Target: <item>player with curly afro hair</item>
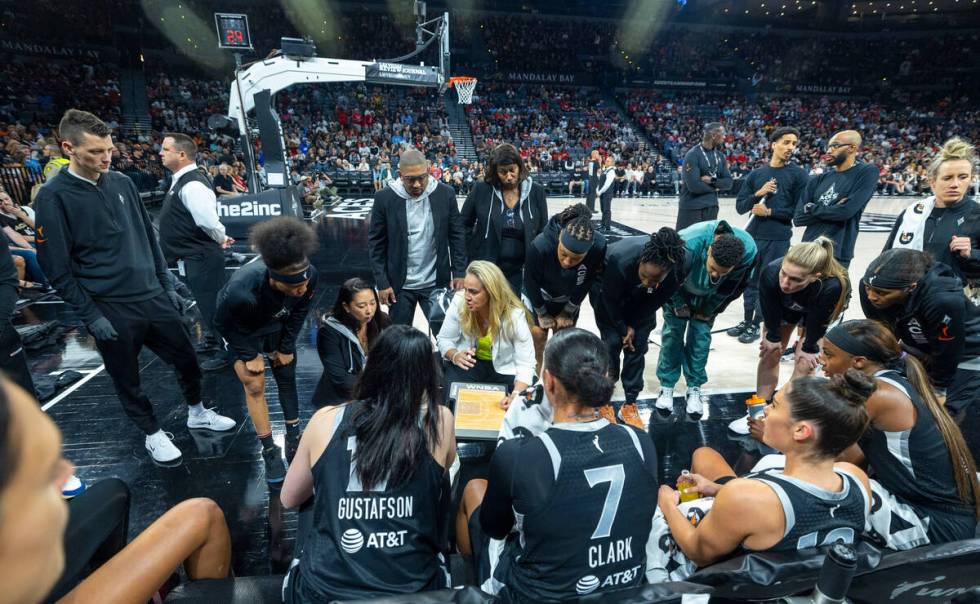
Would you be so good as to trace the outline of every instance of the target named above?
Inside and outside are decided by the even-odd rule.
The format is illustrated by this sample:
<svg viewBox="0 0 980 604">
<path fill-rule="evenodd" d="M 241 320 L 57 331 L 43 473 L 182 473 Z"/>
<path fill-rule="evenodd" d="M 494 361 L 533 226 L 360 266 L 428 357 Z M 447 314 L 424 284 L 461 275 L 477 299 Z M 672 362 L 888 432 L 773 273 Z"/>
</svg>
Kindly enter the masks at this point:
<svg viewBox="0 0 980 604">
<path fill-rule="evenodd" d="M 308 259 L 317 247 L 317 238 L 312 228 L 297 218 L 280 217 L 264 221 L 251 229 L 250 242 L 260 257 L 236 272 L 218 295 L 215 323 L 234 357 L 235 372 L 244 387 L 249 413 L 262 446 L 267 482 L 274 485 L 281 483 L 286 476 L 280 448 L 272 442 L 268 407 L 265 395 L 265 370 L 267 357 L 276 382 L 286 427 L 286 458 L 291 461 L 300 439 L 295 354 L 297 337 L 311 307 L 318 275 Z"/>
</svg>

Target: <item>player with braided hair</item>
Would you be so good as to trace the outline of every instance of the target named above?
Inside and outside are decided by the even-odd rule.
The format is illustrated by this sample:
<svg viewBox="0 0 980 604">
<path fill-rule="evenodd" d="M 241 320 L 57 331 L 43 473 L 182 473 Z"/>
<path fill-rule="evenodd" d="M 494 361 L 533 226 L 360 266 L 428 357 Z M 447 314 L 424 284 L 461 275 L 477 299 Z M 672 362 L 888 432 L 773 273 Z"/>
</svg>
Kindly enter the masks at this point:
<svg viewBox="0 0 980 604">
<path fill-rule="evenodd" d="M 550 330 L 561 330 L 575 325 L 581 304 L 602 268 L 606 252 L 606 241 L 603 235 L 594 229 L 591 220 L 591 213 L 586 205 L 580 203 L 571 206 L 551 218 L 543 232 L 534 239 L 526 254 L 523 295 L 534 316 L 532 329 L 538 368 L 540 369 L 543 349 Z"/>
<path fill-rule="evenodd" d="M 644 424 L 637 411 L 636 401 L 643 387 L 644 359 L 648 349 L 649 334 L 656 327 L 656 313 L 679 289 L 687 275 L 685 243 L 673 228 L 664 227 L 650 235 L 624 238 L 608 246 L 603 274 L 593 287 L 590 298 L 596 314 L 596 321 L 610 358 L 610 374 L 613 379 L 621 377 L 625 395 L 625 402 L 619 411 L 620 419 L 643 430 Z M 620 371 L 620 353 L 623 357 Z"/>
</svg>

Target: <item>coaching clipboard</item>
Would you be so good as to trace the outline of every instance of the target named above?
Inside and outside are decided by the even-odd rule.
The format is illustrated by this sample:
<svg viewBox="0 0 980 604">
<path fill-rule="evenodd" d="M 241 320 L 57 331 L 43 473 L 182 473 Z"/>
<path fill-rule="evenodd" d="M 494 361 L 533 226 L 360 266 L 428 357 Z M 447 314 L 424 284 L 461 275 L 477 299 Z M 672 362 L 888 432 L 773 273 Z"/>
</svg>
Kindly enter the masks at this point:
<svg viewBox="0 0 980 604">
<path fill-rule="evenodd" d="M 499 384 L 453 382 L 450 386 L 450 398 L 456 399 L 455 414 L 455 430 L 457 438 L 485 440 L 497 440 L 506 411 L 499 406 L 500 401 L 507 393 L 506 386 Z"/>
</svg>

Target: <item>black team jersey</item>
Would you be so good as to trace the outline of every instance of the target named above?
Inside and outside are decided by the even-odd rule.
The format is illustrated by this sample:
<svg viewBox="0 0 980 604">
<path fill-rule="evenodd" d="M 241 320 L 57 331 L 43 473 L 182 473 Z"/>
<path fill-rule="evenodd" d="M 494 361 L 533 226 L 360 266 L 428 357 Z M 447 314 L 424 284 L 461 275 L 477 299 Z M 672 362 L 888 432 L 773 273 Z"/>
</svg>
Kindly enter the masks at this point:
<svg viewBox="0 0 980 604">
<path fill-rule="evenodd" d="M 931 543 L 935 544 L 972 538 L 976 527 L 973 507 L 964 503 L 957 495 L 953 464 L 949 450 L 937 426 L 933 415 L 919 394 L 902 374 L 893 370 L 884 370 L 875 374 L 876 378 L 897 388 L 913 402 L 916 414 L 916 424 L 909 430 L 894 432 L 881 431 L 871 426 L 860 441 L 860 446 L 878 482 L 901 502 L 910 505 L 924 522 Z"/>
<path fill-rule="evenodd" d="M 631 427 L 599 420 L 588 423 L 559 423 L 538 436 L 502 442 L 492 458 L 487 492 L 480 510 L 480 522 L 484 532 L 495 538 L 503 538 L 515 527 L 518 535 L 510 540 L 493 577 L 506 586 L 500 596 L 514 602 L 554 602 L 598 592 L 639 585 L 644 580 L 645 549 L 656 504 L 657 484 L 657 455 L 650 437 Z"/>
<path fill-rule="evenodd" d="M 765 327 L 765 338 L 773 343 L 781 341 L 780 326 L 785 324 L 796 325 L 802 320 L 805 328 L 805 335 L 802 348 L 807 353 L 815 354 L 819 352 L 819 341 L 825 334 L 833 312 L 841 295 L 842 285 L 838 277 L 815 281 L 800 291 L 790 294 L 783 293 L 779 285 L 779 274 L 783 258 L 778 258 L 762 269 L 759 285 L 759 296 Z"/>
<path fill-rule="evenodd" d="M 835 469 L 836 473 L 842 478 L 843 486 L 839 492 L 827 491 L 807 482 L 785 475 L 782 469 L 773 468 L 749 474 L 743 478 L 761 481 L 771 488 L 779 498 L 785 518 L 786 526 L 783 538 L 773 546 L 764 550 L 770 552 L 790 551 L 828 545 L 838 542 L 853 544 L 864 529 L 866 516 L 870 508 L 870 499 L 858 479 L 843 470 Z"/>
<path fill-rule="evenodd" d="M 315 494 L 312 529 L 298 557 L 299 566 L 295 575 L 295 601 L 306 603 L 363 599 L 395 594 L 407 594 L 449 587 L 449 576 L 441 553 L 447 546 L 449 491 L 448 472 L 430 455 L 426 455 L 408 482 L 396 489 L 388 489 L 385 484 L 376 485 L 373 491 L 363 491 L 352 460 L 357 444 L 351 429 L 350 418 L 359 403 L 355 402 L 338 410 L 333 436 L 312 470 Z"/>
</svg>

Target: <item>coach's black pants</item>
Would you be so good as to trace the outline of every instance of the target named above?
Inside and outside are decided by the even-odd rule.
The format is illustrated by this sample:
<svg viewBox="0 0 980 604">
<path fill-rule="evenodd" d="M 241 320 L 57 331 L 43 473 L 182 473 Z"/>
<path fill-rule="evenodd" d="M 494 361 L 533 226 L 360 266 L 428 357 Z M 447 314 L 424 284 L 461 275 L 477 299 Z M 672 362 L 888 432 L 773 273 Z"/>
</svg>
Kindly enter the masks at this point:
<svg viewBox="0 0 980 604">
<path fill-rule="evenodd" d="M 12 323 L 9 320 L 0 325 L 0 368 L 10 379 L 16 383 L 33 397 L 36 397 L 33 381 L 20 337 Z"/>
<path fill-rule="evenodd" d="M 705 221 L 716 220 L 720 208 L 716 205 L 711 207 L 698 209 L 679 209 L 677 217 L 676 230 L 679 231 L 694 224 Z"/>
<path fill-rule="evenodd" d="M 602 215 L 601 222 L 602 229 L 609 230 L 611 226 L 611 207 L 613 196 L 612 191 L 609 191 L 600 196 L 600 206 Z"/>
<path fill-rule="evenodd" d="M 139 370 L 139 355 L 144 345 L 164 361 L 173 366 L 177 374 L 177 380 L 187 404 L 198 404 L 201 399 L 201 373 L 193 345 L 182 320 L 165 292 L 151 299 L 139 302 L 109 302 L 97 299 L 96 304 L 118 333 L 117 340 L 95 340 L 108 374 L 112 379 L 124 411 L 137 426 L 148 435 L 160 429 L 150 401 L 141 388 Z"/>
<path fill-rule="evenodd" d="M 220 343 L 221 339 L 214 326 L 214 317 L 216 309 L 216 300 L 218 293 L 227 281 L 227 275 L 225 269 L 225 259 L 223 250 L 216 248 L 205 248 L 201 253 L 183 258 L 184 266 L 185 280 L 197 303 L 202 317 L 202 325 L 205 331 L 206 342 L 216 348 Z"/>
<path fill-rule="evenodd" d="M 95 483 L 68 503 L 69 514 L 64 536 L 65 567 L 59 580 L 45 602 L 55 602 L 66 594 L 90 573 L 109 560 L 127 545 L 130 504 L 130 492 L 125 482 L 116 478 L 109 478 Z"/>
<path fill-rule="evenodd" d="M 413 325 L 416 305 L 420 306 L 427 320 L 431 309 L 431 295 L 437 288 L 434 286 L 416 290 L 410 290 L 404 289 L 396 293 L 396 302 L 389 307 L 389 315 L 393 324 Z"/>
<path fill-rule="evenodd" d="M 635 403 L 644 385 L 643 375 L 645 366 L 645 356 L 648 351 L 649 335 L 655 325 L 649 324 L 635 328 L 633 343 L 634 350 L 628 350 L 623 347 L 622 337 L 614 327 L 596 319 L 602 341 L 605 345 L 609 358 L 609 374 L 614 382 L 621 377 L 626 402 Z M 622 354 L 622 363 L 619 362 Z"/>
<path fill-rule="evenodd" d="M 758 326 L 762 321 L 762 313 L 759 301 L 759 282 L 763 269 L 773 261 L 784 256 L 790 247 L 790 240 L 756 240 L 758 264 L 755 274 L 746 286 L 743 295 L 744 320 Z"/>
</svg>

